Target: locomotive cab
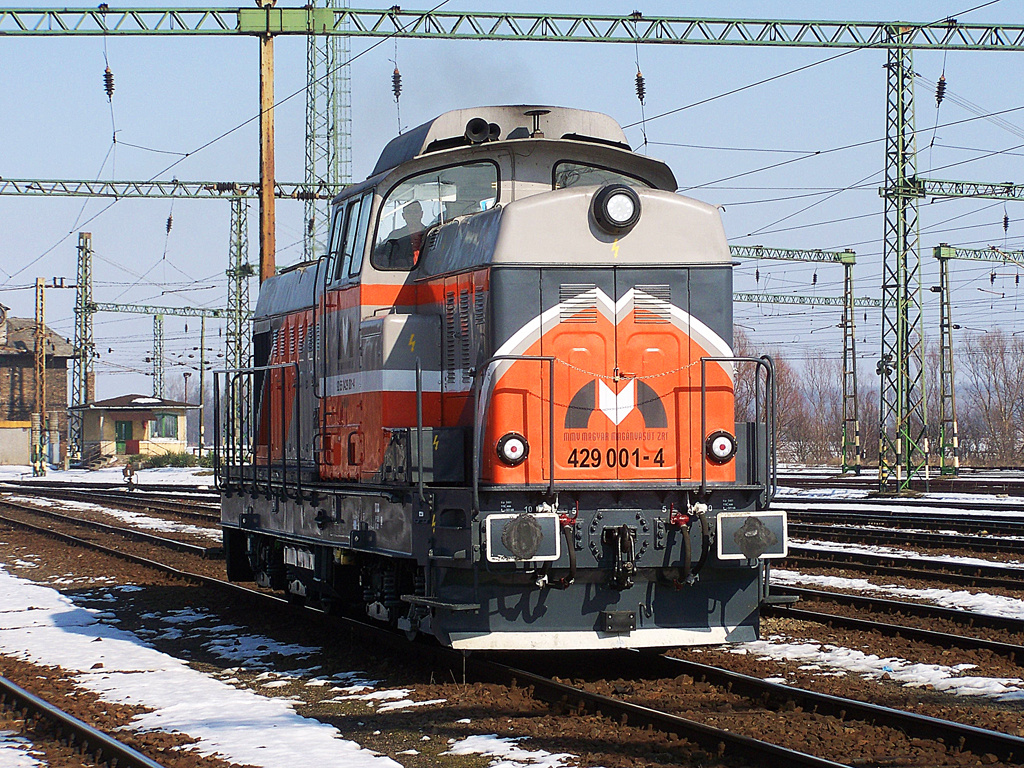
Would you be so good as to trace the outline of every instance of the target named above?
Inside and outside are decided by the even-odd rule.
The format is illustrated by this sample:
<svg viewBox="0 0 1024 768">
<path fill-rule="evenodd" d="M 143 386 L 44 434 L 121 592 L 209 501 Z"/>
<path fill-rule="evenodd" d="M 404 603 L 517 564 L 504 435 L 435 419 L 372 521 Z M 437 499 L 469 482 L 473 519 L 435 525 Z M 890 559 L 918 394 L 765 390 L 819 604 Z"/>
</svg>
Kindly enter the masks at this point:
<svg viewBox="0 0 1024 768">
<path fill-rule="evenodd" d="M 538 649 L 677 646 L 754 639 L 766 560 L 787 553 L 786 516 L 769 508 L 775 485 L 773 369 L 769 358 L 736 358 L 732 351 L 732 263 L 717 208 L 676 194 L 676 180 L 666 164 L 631 152 L 620 127 L 608 116 L 572 109 L 516 106 L 453 111 L 402 135 L 386 146 L 371 177 L 335 198 L 328 252 L 316 261 L 265 281 L 254 318 L 254 367 L 223 375 L 225 408 L 252 393 L 250 409 L 220 418 L 217 472 L 230 575 L 286 589 L 293 595 L 346 606 L 464 649 Z"/>
</svg>

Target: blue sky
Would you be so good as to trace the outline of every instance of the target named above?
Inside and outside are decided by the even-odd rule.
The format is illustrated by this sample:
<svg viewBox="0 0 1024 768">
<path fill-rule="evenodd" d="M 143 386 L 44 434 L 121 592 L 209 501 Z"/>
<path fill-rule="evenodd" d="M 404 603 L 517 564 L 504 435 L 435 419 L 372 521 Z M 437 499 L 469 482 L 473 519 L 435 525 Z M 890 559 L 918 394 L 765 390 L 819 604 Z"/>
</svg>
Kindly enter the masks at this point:
<svg viewBox="0 0 1024 768">
<path fill-rule="evenodd" d="M 633 89 L 638 59 L 646 80 L 648 119 L 815 62 L 825 63 L 646 123 L 647 152 L 669 162 L 686 194 L 723 206 L 726 230 L 733 244 L 856 250 L 858 295 L 878 295 L 883 230 L 879 192 L 884 155 L 885 103 L 884 51 L 857 51 L 828 62 L 833 50 L 623 45 L 404 41 L 386 42 L 358 57 L 352 65 L 354 177 L 363 179 L 398 126 L 390 78 L 395 57 L 403 76 L 402 125 L 409 128 L 449 109 L 492 103 L 545 103 L 604 111 L 626 125 L 641 120 L 641 108 Z M 254 37 L 3 39 L 0 45 L 0 177 L 148 179 L 192 151 L 257 113 L 258 50 Z M 123 200 L 91 221 L 108 201 L 2 197 L 0 201 L 0 300 L 18 316 L 32 315 L 34 277 L 75 276 L 77 230 L 94 233 L 96 300 L 223 307 L 230 205 L 217 201 Z M 931 127 L 1023 106 L 1022 53 L 916 52 L 917 94 L 920 175 L 982 181 L 1023 180 L 1024 110 L 1005 115 L 1002 123 L 981 119 L 930 131 Z M 1006 0 L 964 15 L 973 2 L 637 3 L 587 2 L 589 13 L 668 15 L 845 19 L 931 21 L 951 15 L 977 22 L 1024 23 L 1021 4 Z M 942 241 L 974 247 L 1022 247 L 1024 212 L 1018 202 L 1005 205 L 1011 227 L 1003 234 L 1003 203 L 959 201 L 922 204 L 921 217 L 925 286 L 938 282 L 930 248 Z M 151 321 L 145 317 L 100 314 L 96 319 L 98 395 L 150 391 Z M 954 264 L 956 320 L 969 328 L 1023 330 L 1024 298 L 1013 267 Z M 738 305 L 736 316 L 761 345 L 839 356 L 838 312 Z M 163 176 L 189 180 L 256 180 L 258 155 L 256 126 L 251 123 L 178 164 Z M 738 268 L 737 289 L 836 295 L 843 288 L 840 268 L 764 261 Z M 278 178 L 301 181 L 304 158 L 304 102 L 301 94 L 277 109 Z M 299 91 L 305 85 L 305 39 L 277 38 L 277 98 Z M 302 205 L 279 203 L 278 264 L 301 260 Z M 198 320 L 166 318 L 168 362 L 188 362 L 198 344 Z M 578 3 L 452 2 L 445 9 L 577 11 Z M 48 293 L 47 323 L 71 337 L 73 291 Z M 879 348 L 876 312 L 858 327 L 859 354 L 873 365 Z M 940 110 L 935 109 L 934 82 L 944 70 L 950 93 Z M 108 62 L 116 81 L 112 105 L 103 90 L 103 70 Z M 925 294 L 928 332 L 939 323 L 933 294 Z M 256 205 L 251 206 L 251 256 L 256 260 Z M 864 146 L 810 157 L 802 155 L 862 142 Z M 219 346 L 218 323 L 210 322 L 208 346 Z M 635 148 L 643 143 L 640 126 L 626 130 Z M 180 381 L 181 366 L 168 365 L 167 382 Z M 355 40 L 351 53 L 365 52 L 375 41 Z"/>
</svg>

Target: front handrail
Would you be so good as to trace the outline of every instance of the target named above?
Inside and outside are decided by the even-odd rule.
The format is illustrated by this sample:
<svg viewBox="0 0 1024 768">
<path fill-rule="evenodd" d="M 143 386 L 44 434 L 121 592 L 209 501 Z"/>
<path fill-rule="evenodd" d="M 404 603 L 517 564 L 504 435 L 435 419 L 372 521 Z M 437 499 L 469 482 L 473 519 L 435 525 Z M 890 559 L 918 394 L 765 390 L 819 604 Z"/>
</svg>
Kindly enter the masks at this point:
<svg viewBox="0 0 1024 768">
<path fill-rule="evenodd" d="M 777 466 L 775 444 L 775 423 L 776 399 L 774 376 L 774 363 L 770 356 L 765 355 L 759 358 L 749 357 L 701 357 L 701 496 L 707 496 L 707 392 L 706 366 L 708 362 L 719 363 L 752 363 L 765 370 L 765 406 L 764 421 L 766 428 L 766 447 L 764 459 L 764 474 L 765 482 L 760 501 L 760 505 L 764 508 L 777 492 Z M 754 424 L 761 423 L 760 377 L 755 370 L 755 405 Z"/>
<path fill-rule="evenodd" d="M 486 428 L 486 417 L 490 405 L 492 389 L 483 394 L 484 380 L 488 378 L 494 365 L 504 361 L 535 361 L 548 363 L 549 369 L 549 395 L 548 399 L 549 421 L 548 435 L 549 473 L 548 496 L 553 499 L 555 487 L 555 470 L 554 447 L 555 442 L 554 397 L 555 374 L 554 369 L 555 358 L 551 356 L 513 355 L 495 355 L 486 361 L 476 372 L 474 382 L 475 398 L 477 413 L 473 446 L 472 479 L 473 513 L 480 513 L 479 490 L 481 467 L 481 448 Z"/>
</svg>

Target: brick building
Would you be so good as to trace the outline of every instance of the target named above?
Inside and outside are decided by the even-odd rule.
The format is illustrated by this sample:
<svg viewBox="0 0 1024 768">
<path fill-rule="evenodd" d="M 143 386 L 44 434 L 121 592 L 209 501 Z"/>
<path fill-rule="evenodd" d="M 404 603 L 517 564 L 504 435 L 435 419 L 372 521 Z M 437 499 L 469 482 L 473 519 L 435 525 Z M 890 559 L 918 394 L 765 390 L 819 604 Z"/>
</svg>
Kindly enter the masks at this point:
<svg viewBox="0 0 1024 768">
<path fill-rule="evenodd" d="M 0 305 L 0 464 L 28 464 L 31 458 L 30 434 L 31 416 L 35 408 L 35 320 L 9 317 L 6 308 Z M 59 460 L 63 461 L 67 453 L 68 360 L 73 357 L 73 347 L 67 340 L 46 328 L 46 407 L 49 414 L 51 439 L 59 440 Z"/>
</svg>

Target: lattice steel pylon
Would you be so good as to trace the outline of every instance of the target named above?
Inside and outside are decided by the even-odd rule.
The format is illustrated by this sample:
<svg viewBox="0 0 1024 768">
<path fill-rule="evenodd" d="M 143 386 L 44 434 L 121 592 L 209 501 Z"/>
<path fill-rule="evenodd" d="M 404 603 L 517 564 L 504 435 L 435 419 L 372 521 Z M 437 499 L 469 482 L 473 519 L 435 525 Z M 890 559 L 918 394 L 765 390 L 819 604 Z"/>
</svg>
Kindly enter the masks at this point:
<svg viewBox="0 0 1024 768">
<path fill-rule="evenodd" d="M 48 435 L 46 401 L 46 337 L 45 314 L 45 283 L 43 278 L 36 278 L 35 289 L 34 368 L 34 409 L 32 423 L 32 461 L 33 475 L 37 476 L 46 475 L 46 440 Z"/>
<path fill-rule="evenodd" d="M 950 261 L 956 259 L 1012 264 L 1024 268 L 1024 251 L 1004 251 L 994 247 L 983 249 L 961 248 L 942 243 L 933 249 L 933 256 L 938 260 L 940 267 L 939 301 L 940 305 L 940 398 L 939 444 L 940 474 L 960 474 L 959 442 L 955 395 L 955 364 L 953 331 L 960 327 L 953 323 L 951 305 Z M 1019 190 L 1006 189 L 1007 195 L 1017 195 Z"/>
<path fill-rule="evenodd" d="M 153 372 L 153 397 L 164 398 L 164 331 L 162 314 L 153 314 L 153 352 L 152 356 Z"/>
<path fill-rule="evenodd" d="M 93 303 L 92 288 L 92 260 L 93 254 L 91 233 L 79 232 L 75 310 L 74 351 L 71 374 L 71 409 L 69 413 L 69 459 L 81 460 L 84 445 L 82 427 L 82 412 L 75 407 L 85 406 L 91 396 L 90 385 L 93 379 L 95 349 L 91 307 Z"/>
<path fill-rule="evenodd" d="M 902 29 L 895 27 L 891 29 L 887 58 L 886 176 L 884 189 L 885 211 L 882 289 L 882 332 L 881 355 L 876 371 L 880 374 L 879 484 L 882 491 L 898 492 L 907 489 L 915 476 L 928 473 L 928 447 L 923 356 L 924 337 L 921 292 L 921 265 L 919 249 L 918 200 L 922 195 L 913 183 L 916 172 L 916 149 L 913 94 L 914 80 L 910 48 L 899 45 Z"/>
<path fill-rule="evenodd" d="M 333 188 L 351 182 L 351 119 L 350 38 L 346 36 L 310 34 L 307 45 L 306 133 L 305 180 L 307 187 L 327 183 Z M 306 261 L 312 260 L 326 251 L 330 206 L 307 195 L 304 207 L 305 218 L 303 256 Z M 348 0 L 322 0 L 327 9 L 348 8 Z M 314 16 L 310 14 L 310 25 L 315 24 Z M 347 18 L 342 25 L 349 25 Z"/>
<path fill-rule="evenodd" d="M 251 321 L 249 284 L 256 271 L 248 259 L 248 231 L 247 220 L 248 202 L 242 198 L 236 198 L 232 203 L 231 215 L 230 266 L 226 273 L 228 278 L 228 301 L 226 327 L 226 366 L 230 371 L 248 368 L 251 364 L 252 349 L 250 325 Z M 232 411 L 226 415 L 227 419 L 221 426 L 222 433 L 243 441 L 239 449 L 246 450 L 250 409 L 249 376 L 240 376 L 233 391 Z"/>
<path fill-rule="evenodd" d="M 853 291 L 853 269 L 856 260 L 855 253 L 849 250 L 839 255 L 844 268 L 844 306 L 842 324 L 843 335 L 842 410 L 843 414 L 842 439 L 842 469 L 844 473 L 851 470 L 859 474 L 861 467 L 861 440 L 858 411 L 856 342 L 855 337 L 855 311 Z"/>
<path fill-rule="evenodd" d="M 251 350 L 249 281 L 255 274 L 255 269 L 248 259 L 248 227 L 247 220 L 248 204 L 242 197 L 232 201 L 231 215 L 229 253 L 230 266 L 226 272 L 228 279 L 228 296 L 226 326 L 226 364 L 228 368 L 240 369 L 250 366 Z"/>
<path fill-rule="evenodd" d="M 940 267 L 940 384 L 938 451 L 940 463 L 940 474 L 951 474 L 955 475 L 959 473 L 959 446 L 955 399 L 955 373 L 952 331 L 951 296 L 949 276 L 949 256 L 947 252 L 953 249 L 940 247 L 934 249 L 934 256 L 938 259 Z"/>
</svg>

